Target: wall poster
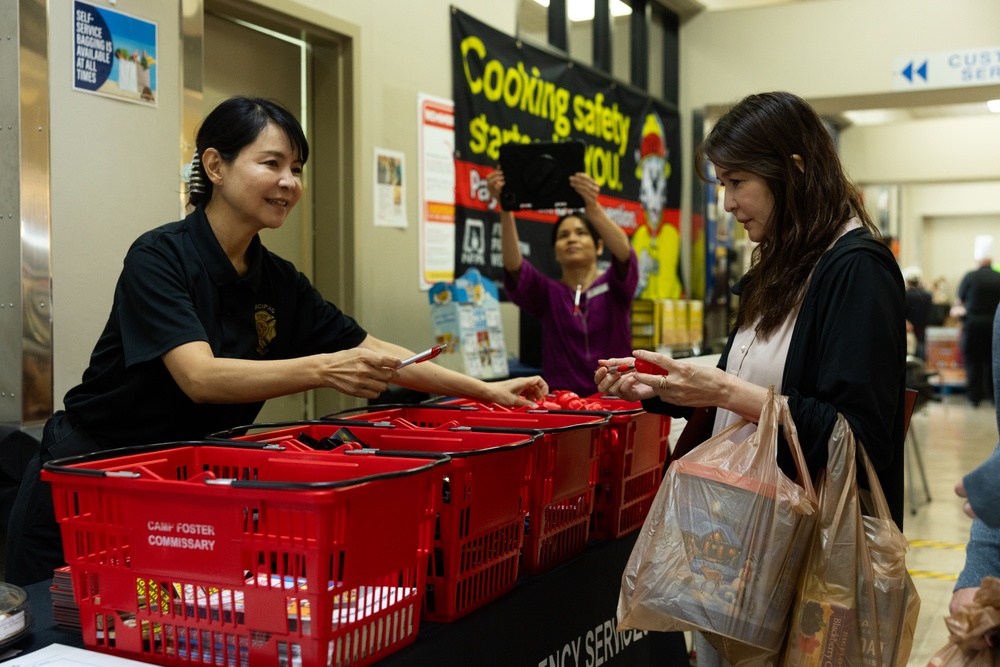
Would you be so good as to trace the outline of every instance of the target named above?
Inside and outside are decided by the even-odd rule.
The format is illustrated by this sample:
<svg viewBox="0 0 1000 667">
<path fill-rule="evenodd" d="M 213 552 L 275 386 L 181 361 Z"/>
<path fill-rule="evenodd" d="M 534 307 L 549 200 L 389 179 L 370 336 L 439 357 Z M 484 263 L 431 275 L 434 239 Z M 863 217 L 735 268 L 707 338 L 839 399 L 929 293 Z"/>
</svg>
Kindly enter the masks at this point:
<svg viewBox="0 0 1000 667">
<path fill-rule="evenodd" d="M 640 262 L 640 280 L 636 295 L 643 299 L 674 299 L 686 292 L 680 273 L 680 176 L 671 170 L 681 157 L 679 119 L 676 108 L 593 69 L 519 41 L 476 20 L 458 10 L 452 10 L 452 62 L 455 115 L 455 275 L 473 267 L 502 286 L 499 210 L 487 193 L 486 177 L 497 165 L 500 146 L 507 142 L 582 140 L 586 144 L 585 168 L 601 187 L 600 203 L 630 237 Z M 518 229 L 524 257 L 549 275 L 559 275 L 551 247 L 551 226 L 558 216 L 550 212 L 518 212 Z"/>
<path fill-rule="evenodd" d="M 375 174 L 374 185 L 374 222 L 375 226 L 406 228 L 408 224 L 405 203 L 405 190 L 404 171 L 405 155 L 400 152 L 376 147 L 374 153 Z"/>
<path fill-rule="evenodd" d="M 425 291 L 438 282 L 451 282 L 454 278 L 455 214 L 454 105 L 451 100 L 420 94 L 418 98 L 418 123 L 419 167 L 418 171 L 420 250 L 420 288 Z"/>
<path fill-rule="evenodd" d="M 74 19 L 73 46 L 74 62 L 73 89 L 155 107 L 157 103 L 157 24 L 114 10 L 99 7 L 77 0 L 73 5 Z"/>
</svg>

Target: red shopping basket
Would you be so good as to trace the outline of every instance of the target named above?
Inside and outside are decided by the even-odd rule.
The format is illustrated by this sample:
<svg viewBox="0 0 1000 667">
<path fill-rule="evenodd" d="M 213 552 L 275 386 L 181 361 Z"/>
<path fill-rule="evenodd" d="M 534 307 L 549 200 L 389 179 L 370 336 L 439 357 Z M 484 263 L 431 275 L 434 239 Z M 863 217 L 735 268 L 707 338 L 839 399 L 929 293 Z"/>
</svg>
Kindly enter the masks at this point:
<svg viewBox="0 0 1000 667">
<path fill-rule="evenodd" d="M 92 649 L 163 665 L 213 664 L 253 667 L 369 665 L 416 639 L 434 519 L 440 499 L 441 476 L 436 467 L 450 464 L 448 456 L 399 457 L 295 452 L 256 443 L 187 442 L 118 449 L 46 463 L 41 477 L 50 482 L 86 646 Z"/>
<path fill-rule="evenodd" d="M 669 455 L 669 442 L 670 417 L 646 412 L 640 402 L 634 402 L 613 396 L 596 394 L 583 399 L 589 406 L 598 403 L 613 414 L 607 429 L 609 436 L 603 440 L 599 461 L 599 475 L 590 530 L 591 536 L 598 539 L 616 539 L 640 527 L 643 523 L 662 480 L 664 465 Z"/>
<path fill-rule="evenodd" d="M 585 549 L 588 538 L 597 474 L 598 455 L 611 415 L 605 411 L 579 411 L 511 409 L 464 402 L 452 403 L 384 406 L 346 411 L 330 416 L 373 423 L 401 420 L 426 428 L 436 428 L 446 424 L 479 430 L 491 428 L 507 432 L 529 430 L 541 431 L 544 435 L 539 441 L 532 476 L 520 566 L 521 572 L 538 573 Z"/>
<path fill-rule="evenodd" d="M 446 426 L 433 429 L 418 428 L 402 421 L 375 425 L 364 422 L 325 420 L 284 424 L 263 424 L 237 428 L 211 436 L 323 449 L 358 442 L 363 446 L 395 452 L 434 452 L 450 455 L 452 463 L 442 490 L 442 500 L 435 533 L 434 548 L 430 556 L 423 610 L 425 619 L 445 622 L 457 619 L 509 590 L 517 579 L 531 473 L 539 432 L 475 432 L 468 429 L 450 429 Z"/>
</svg>

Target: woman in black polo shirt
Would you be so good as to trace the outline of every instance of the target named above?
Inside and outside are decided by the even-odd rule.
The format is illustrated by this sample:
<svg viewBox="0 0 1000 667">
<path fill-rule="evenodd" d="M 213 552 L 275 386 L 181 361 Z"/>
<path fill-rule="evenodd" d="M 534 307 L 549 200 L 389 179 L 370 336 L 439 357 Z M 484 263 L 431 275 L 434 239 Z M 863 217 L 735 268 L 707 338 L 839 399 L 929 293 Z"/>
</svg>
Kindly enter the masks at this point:
<svg viewBox="0 0 1000 667">
<path fill-rule="evenodd" d="M 395 368 L 411 351 L 371 336 L 356 321 L 325 299 L 293 265 L 266 250 L 258 235 L 261 230 L 280 227 L 302 194 L 301 171 L 308 157 L 308 143 L 297 120 L 287 110 L 270 100 L 239 97 L 226 100 L 210 113 L 199 129 L 189 188 L 193 212 L 184 219 L 147 232 L 135 241 L 125 257 L 110 316 L 80 383 L 66 394 L 64 407 L 46 423 L 40 452 L 27 469 L 8 526 L 6 581 L 24 585 L 47 579 L 64 561 L 49 486 L 38 479 L 42 462 L 71 455 L 130 445 L 203 438 L 206 434 L 254 421 L 265 400 L 317 388 L 330 388 L 358 398 L 375 398 L 393 384 L 434 394 L 465 397 L 510 406 L 526 404 L 548 393 L 540 376 L 487 383 L 431 363 Z"/>
</svg>

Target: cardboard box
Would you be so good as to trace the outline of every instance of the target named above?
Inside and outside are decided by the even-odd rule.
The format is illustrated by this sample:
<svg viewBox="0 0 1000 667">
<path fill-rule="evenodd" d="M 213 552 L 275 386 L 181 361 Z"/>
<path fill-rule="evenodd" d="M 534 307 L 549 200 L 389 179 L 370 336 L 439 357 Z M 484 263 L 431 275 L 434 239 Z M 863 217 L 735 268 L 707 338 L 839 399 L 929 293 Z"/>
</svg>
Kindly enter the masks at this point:
<svg viewBox="0 0 1000 667">
<path fill-rule="evenodd" d="M 689 343 L 693 349 L 700 350 L 704 345 L 704 303 L 699 300 L 691 300 L 688 304 L 688 321 Z"/>
<path fill-rule="evenodd" d="M 631 332 L 633 349 L 651 349 L 655 346 L 657 331 L 656 306 L 654 301 L 635 299 L 632 304 L 631 315 Z"/>
<path fill-rule="evenodd" d="M 670 601 L 667 611 L 670 615 L 695 626 L 744 643 L 769 650 L 778 650 L 788 631 L 788 612 L 795 596 L 796 584 L 808 541 L 802 529 L 810 525 L 788 505 L 775 502 L 775 486 L 756 479 L 681 458 L 671 463 L 671 493 L 687 501 L 677 503 L 673 529 L 682 536 L 681 557 L 671 559 L 669 581 L 664 582 L 663 598 Z"/>
<path fill-rule="evenodd" d="M 962 368 L 959 346 L 959 329 L 951 327 L 928 327 L 926 331 L 926 365 L 929 370 L 936 370 L 958 368 Z"/>
<path fill-rule="evenodd" d="M 480 379 L 489 380 L 509 377 L 509 370 L 497 289 L 494 283 L 481 275 L 477 269 L 471 267 L 453 283 L 436 283 L 429 291 L 434 340 L 436 345 L 445 344 L 449 345 L 435 361 L 445 367 Z"/>
</svg>

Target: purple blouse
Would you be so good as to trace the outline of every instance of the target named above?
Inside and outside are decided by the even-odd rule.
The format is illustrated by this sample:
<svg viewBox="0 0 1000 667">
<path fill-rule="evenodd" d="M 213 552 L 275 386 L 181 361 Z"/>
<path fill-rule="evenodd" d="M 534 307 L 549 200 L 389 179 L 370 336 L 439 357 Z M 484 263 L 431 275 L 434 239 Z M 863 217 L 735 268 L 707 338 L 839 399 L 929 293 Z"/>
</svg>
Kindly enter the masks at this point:
<svg viewBox="0 0 1000 667">
<path fill-rule="evenodd" d="M 597 393 L 593 378 L 598 359 L 630 356 L 632 351 L 630 309 L 638 279 L 638 263 L 635 252 L 631 250 L 624 278 L 618 276 L 614 263 L 580 296 L 579 311 L 574 313 L 575 290 L 541 273 L 525 259 L 518 275 L 504 271 L 504 284 L 508 298 L 519 307 L 540 320 L 542 337 L 541 346 L 543 376 L 552 391 L 569 389 L 584 397 Z"/>
</svg>

